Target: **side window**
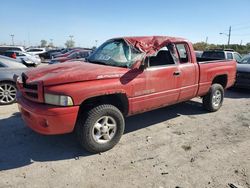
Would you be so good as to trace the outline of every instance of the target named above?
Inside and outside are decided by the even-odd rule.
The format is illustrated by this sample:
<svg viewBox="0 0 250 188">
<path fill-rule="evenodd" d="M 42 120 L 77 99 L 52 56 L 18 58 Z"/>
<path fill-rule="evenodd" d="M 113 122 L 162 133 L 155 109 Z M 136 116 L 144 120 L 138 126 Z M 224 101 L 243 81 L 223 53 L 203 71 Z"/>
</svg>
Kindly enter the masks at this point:
<svg viewBox="0 0 250 188">
<path fill-rule="evenodd" d="M 18 51 L 21 51 L 21 49 L 19 48 L 12 48 L 8 50 Z"/>
<path fill-rule="evenodd" d="M 235 53 L 234 56 L 235 56 L 235 60 L 238 62 L 240 62 L 242 58 L 238 53 Z"/>
<path fill-rule="evenodd" d="M 176 47 L 179 55 L 180 61 L 180 63 L 188 63 L 189 61 L 189 59 L 188 48 L 186 44 L 176 44 Z"/>
<path fill-rule="evenodd" d="M 229 52 L 225 53 L 227 54 L 227 59 L 233 59 L 233 54 Z"/>
<path fill-rule="evenodd" d="M 175 64 L 174 60 L 170 52 L 167 47 L 165 47 L 161 48 L 154 56 L 149 57 L 149 67 L 159 66 L 163 66 L 168 65 Z"/>
</svg>

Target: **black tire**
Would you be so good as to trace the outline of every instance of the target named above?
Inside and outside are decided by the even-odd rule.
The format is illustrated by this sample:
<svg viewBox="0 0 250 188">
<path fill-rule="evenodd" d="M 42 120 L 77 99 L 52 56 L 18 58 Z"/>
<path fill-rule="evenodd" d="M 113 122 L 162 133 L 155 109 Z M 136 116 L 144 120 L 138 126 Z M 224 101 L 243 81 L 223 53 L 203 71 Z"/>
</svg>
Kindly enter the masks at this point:
<svg viewBox="0 0 250 188">
<path fill-rule="evenodd" d="M 224 88 L 219 84 L 213 84 L 210 89 L 208 93 L 203 98 L 203 107 L 207 110 L 211 112 L 215 112 L 215 111 L 219 110 L 222 105 L 224 98 Z"/>
<path fill-rule="evenodd" d="M 106 151 L 112 148 L 118 143 L 120 139 L 123 134 L 125 125 L 124 118 L 122 114 L 119 109 L 112 105 L 107 104 L 103 104 L 95 107 L 90 110 L 86 113 L 81 114 L 77 115 L 79 116 L 76 124 L 76 132 L 78 140 L 83 147 L 88 151 L 92 153 L 97 153 Z M 95 126 L 99 119 L 103 118 L 101 117 L 109 117 L 113 119 L 115 121 L 116 125 L 116 131 L 111 133 L 113 133 L 113 137 L 106 143 L 99 143 L 95 140 L 95 136 L 93 135 L 95 130 Z M 105 130 L 107 131 L 106 133 L 110 131 Z"/>
<path fill-rule="evenodd" d="M 0 82 L 0 105 L 7 105 L 12 104 L 16 102 L 16 93 L 17 89 L 15 84 L 11 82 L 7 81 L 2 81 L 4 82 Z"/>
</svg>

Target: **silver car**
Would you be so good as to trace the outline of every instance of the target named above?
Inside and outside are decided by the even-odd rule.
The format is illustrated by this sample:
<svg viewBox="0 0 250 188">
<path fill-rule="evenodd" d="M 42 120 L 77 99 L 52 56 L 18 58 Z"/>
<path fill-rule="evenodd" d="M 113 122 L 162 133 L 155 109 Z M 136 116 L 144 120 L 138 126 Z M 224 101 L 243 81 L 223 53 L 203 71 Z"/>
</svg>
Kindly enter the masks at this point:
<svg viewBox="0 0 250 188">
<path fill-rule="evenodd" d="M 27 67 L 20 62 L 11 58 L 6 57 L 4 56 L 0 56 L 0 105 L 12 104 L 13 103 L 16 101 L 16 91 L 17 91 L 15 83 L 13 79 L 14 74 L 19 75 L 20 75 L 27 70 Z"/>
<path fill-rule="evenodd" d="M 17 51 L 6 51 L 4 55 L 8 57 L 9 57 L 21 60 L 25 65 L 31 67 L 29 66 L 34 66 L 34 67 L 38 66 L 41 62 L 41 60 L 39 56 L 37 55 L 33 55 L 25 52 Z"/>
</svg>

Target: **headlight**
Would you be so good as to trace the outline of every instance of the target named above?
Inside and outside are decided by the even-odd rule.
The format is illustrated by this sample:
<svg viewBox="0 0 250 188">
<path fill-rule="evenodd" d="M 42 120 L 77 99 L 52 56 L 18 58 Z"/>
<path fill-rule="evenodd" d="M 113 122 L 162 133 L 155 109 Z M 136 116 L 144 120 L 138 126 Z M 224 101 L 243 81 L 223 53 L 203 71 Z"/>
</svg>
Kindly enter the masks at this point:
<svg viewBox="0 0 250 188">
<path fill-rule="evenodd" d="M 28 64 L 33 64 L 33 62 L 31 60 L 27 59 L 23 59 L 24 62 Z"/>
<path fill-rule="evenodd" d="M 44 97 L 45 99 L 45 103 L 48 104 L 56 105 L 61 106 L 73 106 L 73 101 L 71 97 L 70 96 L 58 95 L 51 94 L 45 93 Z"/>
</svg>

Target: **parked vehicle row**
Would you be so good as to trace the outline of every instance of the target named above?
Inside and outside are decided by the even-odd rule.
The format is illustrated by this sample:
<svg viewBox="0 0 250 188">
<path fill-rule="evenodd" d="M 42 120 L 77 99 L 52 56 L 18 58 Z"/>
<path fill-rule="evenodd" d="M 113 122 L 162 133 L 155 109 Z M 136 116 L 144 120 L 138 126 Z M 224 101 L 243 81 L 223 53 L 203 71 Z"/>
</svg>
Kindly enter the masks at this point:
<svg viewBox="0 0 250 188">
<path fill-rule="evenodd" d="M 64 55 L 62 55 L 52 59 L 51 60 L 49 63 L 49 64 L 53 64 L 62 63 L 70 60 L 79 59 L 85 58 L 89 56 L 91 52 L 91 50 L 73 50 L 69 52 Z"/>
<path fill-rule="evenodd" d="M 52 64 L 56 63 L 63 62 L 77 58 L 77 59 L 86 57 L 90 54 L 92 50 L 91 49 L 83 48 L 75 48 L 57 49 L 53 49 L 46 51 L 46 48 L 33 48 L 35 47 L 25 49 L 23 47 L 17 46 L 0 46 L 0 55 L 4 55 L 15 59 L 21 59 L 26 66 L 36 66 L 42 62 L 46 62 Z M 50 61 L 52 60 L 50 59 L 56 59 L 54 58 L 60 58 L 58 59 Z M 75 53 L 78 52 L 80 53 Z"/>
<path fill-rule="evenodd" d="M 43 53 L 39 54 L 40 57 L 42 61 L 49 59 L 52 59 L 53 54 L 63 51 L 65 49 L 52 49 L 50 50 L 49 50 Z"/>
</svg>

